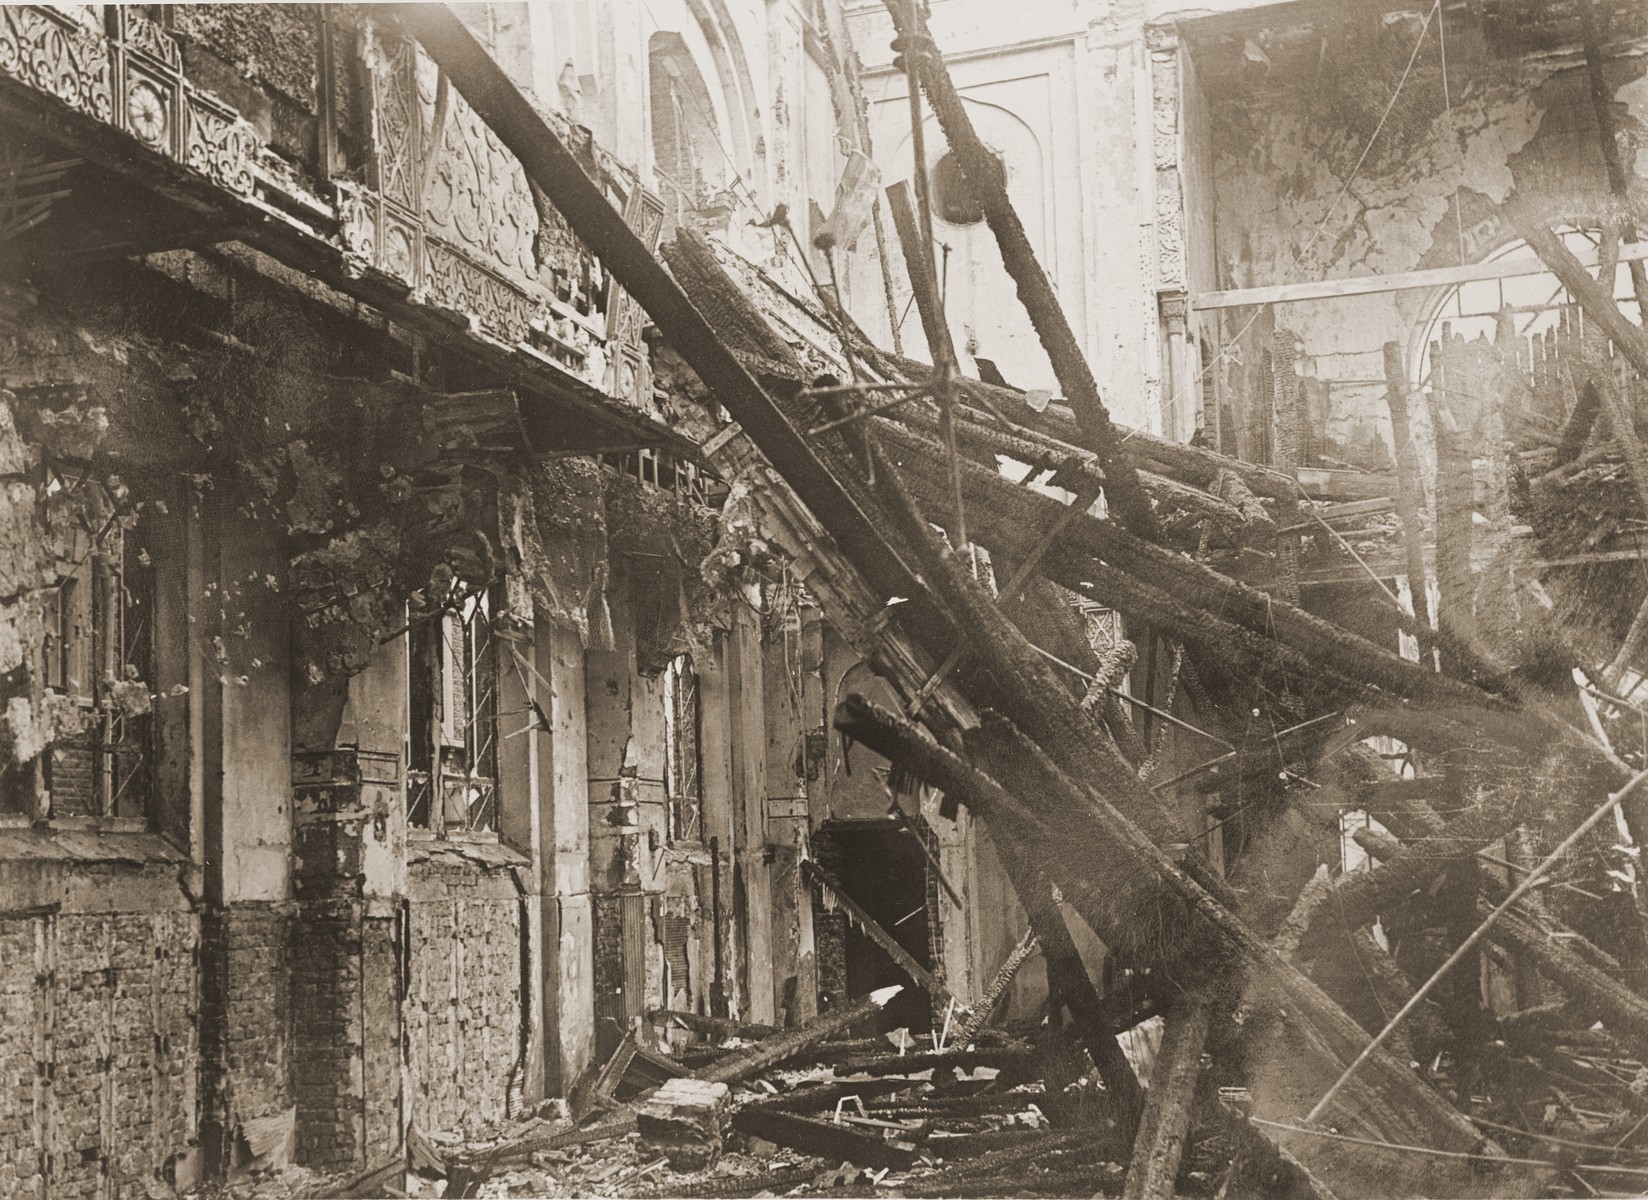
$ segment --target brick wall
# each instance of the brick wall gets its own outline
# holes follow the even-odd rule
[[[170,1178],[196,1136],[198,918],[186,912],[43,915],[0,920],[0,1194],[9,1197],[142,1197],[157,1183]]]
[[[405,1010],[414,1124],[421,1130],[446,1132],[473,1131],[505,1119],[511,1082],[517,1079],[522,1049],[522,983],[520,901],[512,872],[471,863],[416,862],[410,874],[410,988]]]
[[[291,904],[272,902],[241,902],[205,920],[202,954],[203,971],[219,980],[217,988],[203,987],[203,1055],[226,1072],[222,1097],[231,1129],[244,1123],[285,1113],[293,1107],[290,1052],[292,1021]],[[214,989],[222,993],[223,1013],[210,1012]],[[245,1157],[243,1148],[235,1145],[236,1162]],[[220,1029],[224,1045],[213,1044]]]
[[[362,1037],[358,1001],[361,992],[360,903],[346,899],[324,899],[301,904],[292,952],[292,982],[294,1053],[292,1083],[297,1109],[297,1158],[302,1163],[319,1166],[359,1162],[364,1141],[361,1082],[355,1066],[360,1054]],[[393,989],[393,978],[381,985]]]

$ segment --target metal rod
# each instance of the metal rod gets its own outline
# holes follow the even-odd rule
[[[811,427],[807,431],[808,436],[817,436],[866,418],[876,416],[901,407],[926,395],[927,390],[925,385],[919,385],[921,390],[905,396]]]
[[[1616,807],[1648,777],[1648,771],[1642,771],[1633,776],[1619,791],[1612,794],[1529,873],[1471,934],[1409,999],[1328,1090],[1307,1115],[1306,1122],[1316,1121],[1353,1075],[1384,1043],[1401,1023],[1488,932],[1494,923],[1519,900],[1541,882],[1546,872],[1588,832]]]
[[[933,871],[936,878],[958,909],[964,906],[959,894],[944,874],[939,860],[927,845],[925,839],[898,802],[898,797],[894,794],[891,798],[891,809],[907,832],[914,838]]]
[[[1179,727],[1235,751],[1234,745],[1226,740],[1197,727],[1165,711],[1151,705],[1114,686],[1108,686],[1106,690],[1111,694],[1142,710]],[[1089,682],[1094,682],[1096,677],[1059,658],[1042,648],[1032,643],[1032,649],[1052,663]]]

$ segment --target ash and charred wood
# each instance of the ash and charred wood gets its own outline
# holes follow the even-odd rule
[[[998,158],[979,138],[920,14],[904,0],[887,0],[905,57],[913,66],[943,132],[999,246],[1004,265],[1035,328],[1082,433],[1080,443],[1095,453],[1105,474],[1110,505],[1133,530],[1145,537],[1155,536],[1158,524],[1132,465],[1120,451],[1121,434],[1113,426],[1095,380],[1045,271],[1041,266],[1006,189],[1006,179]]]
[[[901,181],[886,188],[885,195],[904,257],[908,276],[929,352],[936,362],[945,354],[952,363],[955,359],[950,334],[938,299],[929,286],[929,280],[936,278],[930,256],[931,248],[919,228],[908,182]]]
[[[1147,610],[1135,613],[1180,640],[1205,640],[1208,629],[1237,626],[1263,637],[1272,658],[1278,646],[1298,652],[1297,667],[1338,667],[1349,677],[1401,697],[1488,708],[1502,703],[1474,685],[1438,675],[1323,620],[1169,550],[1130,535],[1110,522],[1084,515],[1070,522],[1059,542],[1059,552],[1044,560],[1047,575],[1068,586],[1097,581],[1092,571],[1108,567],[1175,596],[1185,630],[1172,618],[1153,618]],[[980,541],[1011,546],[1028,523],[1037,526],[1065,510],[1056,499],[1017,486],[993,471],[968,462],[962,465]],[[904,452],[897,459],[907,467],[907,484],[919,499],[927,501],[936,487],[929,464],[943,461],[937,444],[887,422],[877,422],[877,435]]]
[[[1272,940],[1274,948],[1285,959],[1291,960],[1321,905],[1331,892],[1331,876],[1325,863],[1321,864],[1301,891],[1288,915]]]
[[[872,1101],[924,1087],[924,1084],[901,1079],[857,1079],[844,1082],[801,1087],[791,1092],[753,1102],[754,1106],[770,1110],[804,1114],[831,1111],[842,1101],[855,1097],[870,1107]]]
[[[1123,454],[1140,470],[1148,470],[1193,486],[1211,490],[1225,471],[1234,475],[1257,496],[1277,501],[1296,499],[1300,485],[1288,476],[1260,464],[1250,463],[1198,446],[1181,443],[1134,428],[1123,427]],[[1039,413],[1028,407],[1024,392],[968,379],[959,382],[963,393],[987,402],[1013,424],[1073,445],[1082,445],[1079,427],[1062,409],[1051,407]],[[973,419],[985,422],[994,419],[987,410],[979,409]]]
[[[852,1125],[775,1110],[756,1105],[743,1107],[732,1116],[731,1123],[734,1129],[748,1136],[758,1137],[806,1155],[834,1162],[848,1161],[861,1167],[903,1169],[913,1164],[919,1154],[913,1141],[885,1140],[879,1134]]]
[[[1101,489],[1105,476],[1096,456],[1090,451],[1027,428],[1007,432],[967,410],[957,416],[958,441],[967,449],[1005,455],[1040,470],[1054,472],[1056,484],[1071,490],[1080,490],[1083,483]],[[1157,472],[1141,469],[1137,474],[1146,493],[1163,511],[1178,512],[1196,525],[1208,524],[1232,536],[1243,537],[1275,528],[1269,513],[1232,472],[1223,473],[1233,486],[1226,492],[1206,490]],[[939,420],[923,412],[906,411],[898,419],[905,424],[928,432],[938,432]]]
[[[1020,968],[1037,949],[1038,943],[1033,929],[1027,931],[1004,961],[977,1003],[972,1006],[963,1022],[953,1035],[953,1044],[962,1047],[970,1045],[984,1026],[1012,983]]]
[[[1582,936],[1547,916],[1538,923],[1514,910],[1498,918],[1488,929],[1487,939],[1516,955],[1527,957],[1550,982],[1565,992],[1573,1002],[1602,1019],[1610,1028],[1620,1033],[1648,1040],[1648,1002],[1624,984],[1612,959]],[[1385,836],[1359,829],[1353,837],[1371,854],[1392,861],[1409,851]],[[1507,890],[1492,884],[1476,901],[1472,914],[1477,923],[1486,921]]]
[[[1608,415],[1613,438],[1623,453],[1629,474],[1644,512],[1648,512],[1648,462],[1636,428],[1636,417],[1625,397],[1620,396],[1607,370],[1595,372],[1587,386],[1596,390]]]
[[[793,348],[775,331],[771,321],[749,297],[747,292],[728,279],[713,248],[702,235],[687,227],[678,229],[673,240],[662,247],[663,256],[673,275],[687,291],[695,305],[730,350],[741,355],[755,355],[778,366],[791,378],[805,378],[805,368]]]
[[[1029,920],[1030,930],[1042,948],[1051,1000],[1069,1011],[1075,1030],[1095,1067],[1112,1102],[1117,1124],[1131,1136],[1144,1100],[1141,1085],[1117,1038],[1118,1031],[1083,962],[1063,916],[1053,901],[1053,888],[1041,864],[1015,839],[992,840],[1011,884]]]
[[[966,630],[966,652],[987,678],[989,701],[1021,727],[1037,729],[1040,745],[1054,759],[1124,805],[1151,831],[1164,836],[1172,823],[1168,808],[1140,781],[1135,770],[1102,735],[1102,725],[1075,702],[1063,678],[1001,610],[955,553],[938,542],[891,460],[865,434],[864,449],[875,464],[878,490],[895,533],[903,537],[935,599],[950,613],[953,630]],[[989,472],[976,464],[962,463],[967,473]],[[1068,515],[1062,505],[1054,516]]]
[[[709,1082],[731,1083],[742,1081],[811,1049],[830,1035],[878,1012],[901,988],[897,985],[879,990],[832,1013],[820,1015],[793,1030],[783,1031],[752,1047],[734,1052],[709,1065],[693,1077]],[[481,1164],[487,1174],[501,1164],[525,1159],[532,1153],[626,1136],[637,1128],[637,1109],[632,1103],[615,1108],[610,1115],[594,1125],[555,1133],[529,1135],[476,1154],[467,1163]]]
[[[1594,385],[1588,382],[1581,390],[1574,408],[1565,423],[1556,450],[1556,468],[1542,476],[1536,482],[1541,484],[1563,477],[1559,474],[1564,466],[1579,467],[1583,461],[1582,452],[1602,410],[1601,397]]]
[[[1084,1148],[1104,1139],[1101,1131],[1094,1128],[1074,1129],[1034,1132],[1031,1137],[1019,1144],[991,1150],[970,1160],[964,1168],[943,1170],[927,1181],[937,1183],[946,1180],[990,1175],[1055,1151]]]
[[[929,1197],[958,1200],[975,1197],[1032,1196],[1101,1196],[1111,1194],[1105,1190],[1110,1181],[1100,1165],[1096,1164],[1067,1169],[1041,1170],[1010,1175],[1002,1174],[968,1178],[940,1185],[916,1184],[903,1189],[905,1195],[914,1199]]]
[[[1152,1074],[1142,1121],[1135,1139],[1122,1194],[1124,1200],[1172,1200],[1182,1157],[1187,1145],[1203,1051],[1215,1005],[1208,992],[1185,993],[1166,1015],[1163,1039]]]
[[[866,1102],[866,1110],[875,1115],[891,1119],[906,1118],[926,1119],[971,1117],[987,1114],[1022,1113],[1038,1100],[1034,1094],[1015,1092],[1006,1094],[988,1093],[966,1096],[944,1096],[924,1095],[915,1099],[895,1098]]]
[[[782,1032],[754,1046],[736,1052],[713,1064],[698,1076],[705,1081],[731,1083],[741,1081],[806,1052],[834,1033],[847,1028],[881,1010],[902,988],[898,985],[879,989],[852,1003],[813,1018],[795,1029]]]
[[[1215,480],[1207,486],[1207,490],[1226,504],[1236,509],[1246,523],[1263,531],[1270,532],[1276,529],[1276,520],[1237,471],[1226,468],[1220,471]]]
[[[1269,364],[1272,398],[1272,459],[1276,467],[1295,477],[1299,466],[1302,389],[1295,367],[1297,336],[1289,330],[1278,328],[1272,334]],[[1299,599],[1299,563],[1301,536],[1297,531],[1280,534],[1276,539],[1274,551],[1278,570],[1275,585],[1279,593],[1295,605]],[[1300,511],[1299,499],[1278,506],[1278,516],[1284,529],[1293,525]]]
[[[1366,1043],[1366,1033],[1317,987],[1281,958],[1110,806],[1084,793],[1045,761],[1028,776],[1020,798],[992,778],[943,748],[914,726],[853,695],[837,713],[837,727],[974,810],[997,845],[1019,838],[1040,858],[1065,897],[1124,963],[1159,964],[1199,986],[1219,964],[1247,969],[1245,1005],[1254,1013],[1254,1036],[1269,1039],[1264,1060],[1253,1065],[1268,1114],[1282,1120],[1291,1119],[1332,1083]],[[1480,1146],[1480,1137],[1464,1118],[1410,1074],[1406,1066],[1380,1051],[1351,1082],[1360,1090],[1340,1100],[1332,1120],[1343,1128],[1358,1128],[1375,1138],[1470,1152]],[[1277,1139],[1329,1185],[1355,1179],[1365,1195],[1367,1180],[1378,1179],[1380,1194],[1400,1194],[1450,1186],[1436,1182],[1436,1159],[1419,1166],[1401,1154],[1364,1147],[1347,1158],[1342,1147],[1325,1152],[1320,1139],[1283,1132]],[[1019,760],[1040,753],[1016,734],[988,723],[967,737],[970,755],[989,749],[988,740],[1005,741]],[[1037,779],[1059,781],[1052,792],[1038,787]]]
[[[1615,91],[1605,77],[1600,31],[1594,0],[1579,0],[1583,45],[1590,96],[1597,123],[1597,132],[1610,190],[1626,212],[1618,228],[1622,240],[1637,241],[1638,232],[1634,221],[1630,219],[1632,170],[1628,169],[1622,153],[1615,107]],[[1641,260],[1632,259],[1627,266],[1641,314],[1648,314],[1648,272]],[[1605,277],[1611,281],[1614,276],[1611,269]]]
[[[1408,398],[1408,378],[1400,345],[1393,341],[1383,346],[1386,399],[1396,443],[1397,507],[1415,622],[1426,634],[1431,628],[1424,556],[1423,495],[1418,451],[1412,437]],[[1428,641],[1427,637],[1421,640],[1422,651]]]
[[[931,1068],[941,1070],[949,1067],[971,1072],[980,1066],[1000,1071],[1003,1079],[1023,1082],[1031,1078],[1030,1068],[1034,1060],[1034,1048],[1016,1044],[997,1047],[979,1046],[914,1053],[881,1055],[842,1064],[842,1068],[856,1075],[881,1076],[898,1076],[921,1072]]]
[[[1448,823],[1446,835],[1399,847],[1393,855],[1372,870],[1347,873],[1337,878],[1330,897],[1319,910],[1320,918],[1306,940],[1316,937],[1316,927],[1329,922],[1329,937],[1341,926],[1356,927],[1371,924],[1383,912],[1392,912],[1418,893],[1428,893],[1444,871],[1473,859],[1478,852],[1519,824],[1523,816],[1512,808],[1480,803]]]
[[[634,1193],[638,1200],[727,1200],[760,1194],[783,1195],[797,1187],[815,1182],[821,1173],[815,1165],[751,1175],[714,1177],[707,1179],[688,1180],[649,1190]]]
[[[925,1145],[926,1153],[946,1161],[975,1160],[992,1153],[1014,1150],[1022,1146],[1044,1141],[1044,1136],[1040,1131],[1026,1127],[958,1133],[937,1134],[929,1138]]]
[[[918,961],[853,898],[835,877],[813,859],[805,859],[802,866],[812,880],[828,892],[845,909],[852,919],[878,947],[883,950],[913,983],[927,991],[930,997],[939,1004],[947,1004],[954,1000],[952,993],[925,967]]]
[[[756,1041],[777,1035],[782,1031],[776,1027],[670,1009],[659,1008],[649,1010],[648,1017],[656,1021],[673,1021],[702,1037],[723,1039],[732,1038]]]

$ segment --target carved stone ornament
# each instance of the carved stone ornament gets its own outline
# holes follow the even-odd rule
[[[198,94],[192,94],[187,99],[188,121],[185,160],[187,165],[227,189],[241,195],[251,195],[255,182],[253,164],[259,148],[258,139],[254,130],[229,109],[215,104]]]
[[[185,163],[220,186],[241,195],[250,195],[255,183],[254,165],[262,148],[255,131],[230,108],[183,80],[180,50],[171,36],[158,24],[123,9],[116,14],[120,37],[111,39],[89,22],[76,20],[72,13],[42,6],[0,6],[0,71],[95,119],[122,128],[150,149]]]
[[[42,7],[0,6],[0,71],[54,97],[71,108],[105,122],[113,120],[114,102],[109,44],[104,36],[75,21],[71,16]]]
[[[523,292],[433,238],[425,240],[424,296],[429,304],[472,316],[481,329],[512,343],[524,342],[528,337],[535,306]]]

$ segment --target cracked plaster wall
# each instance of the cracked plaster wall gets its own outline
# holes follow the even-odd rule
[[[1491,209],[1513,195],[1557,212],[1575,211],[1606,190],[1605,179],[1583,67],[1530,62],[1453,80],[1451,113],[1440,94],[1440,77],[1415,73],[1347,191],[1345,181],[1371,138],[1372,127],[1335,122],[1333,106],[1316,104],[1310,89],[1276,90],[1242,104],[1220,105],[1216,82],[1205,95],[1214,111],[1213,203],[1219,288],[1238,288],[1407,271],[1476,261],[1513,238]],[[1323,434],[1340,448],[1389,443],[1389,424],[1383,397],[1381,351],[1386,340],[1399,340],[1412,364],[1426,323],[1445,294],[1437,288],[1278,305],[1250,323],[1252,308],[1225,311],[1225,339],[1247,326],[1241,356],[1252,364],[1271,328],[1289,328],[1303,340],[1306,371],[1330,389]],[[1648,89],[1642,56],[1611,60],[1606,69],[1626,125],[1648,123]],[[1324,68],[1356,71],[1354,63]],[[1638,152],[1637,174],[1648,165]]]

